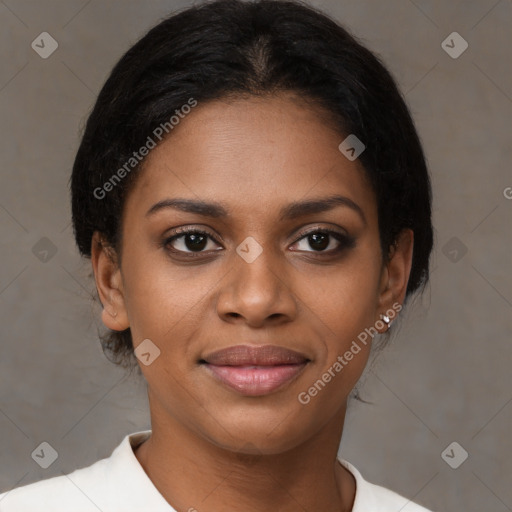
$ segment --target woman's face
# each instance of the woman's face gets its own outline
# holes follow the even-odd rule
[[[199,104],[173,131],[170,137],[150,152],[143,171],[126,200],[123,219],[121,270],[114,268],[106,286],[102,278],[109,275],[107,258],[99,257],[99,267],[95,268],[102,303],[117,311],[116,319],[104,311],[103,320],[112,329],[130,328],[136,349],[141,343],[139,364],[148,383],[153,424],[179,424],[218,446],[237,451],[249,442],[263,453],[277,453],[298,445],[343,417],[347,398],[363,370],[369,354],[371,337],[355,351],[353,342],[395,303],[402,302],[410,268],[411,244],[395,258],[395,267],[383,265],[379,240],[376,198],[358,161],[350,161],[337,149],[344,137],[327,126],[318,114],[283,95],[266,98]],[[215,205],[190,208],[181,203],[169,204],[176,200]],[[343,357],[352,347],[352,358]]]

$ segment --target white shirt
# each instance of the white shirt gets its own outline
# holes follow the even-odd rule
[[[176,512],[158,491],[143,469],[132,450],[149,437],[152,430],[146,430],[127,435],[112,453],[110,457],[100,460],[87,467],[76,470],[69,474],[50,478],[13,489],[0,495],[0,512]],[[356,493],[352,512],[432,512],[415,504],[398,494],[385,488],[366,482],[356,468],[346,461],[338,458],[341,464],[352,473],[356,481]]]

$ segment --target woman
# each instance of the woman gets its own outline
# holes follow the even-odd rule
[[[377,339],[389,336],[389,328],[409,298],[427,283],[432,245],[431,188],[422,148],[411,117],[393,79],[377,58],[330,18],[300,3],[265,0],[248,3],[237,0],[220,0],[188,9],[161,22],[124,55],[101,90],[76,156],[71,183],[74,232],[81,254],[91,259],[106,328],[104,348],[120,365],[137,364],[147,381],[152,430],[127,435],[110,457],[75,472],[15,489],[0,496],[2,511],[243,511],[418,512],[427,510],[394,492],[367,482],[354,466],[337,456],[348,401]]]

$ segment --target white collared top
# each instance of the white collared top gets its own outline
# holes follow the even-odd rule
[[[7,491],[0,495],[0,512],[176,512],[155,487],[136,457],[132,449],[151,436],[151,429],[126,435],[119,445],[115,448],[110,457],[100,460],[87,467],[76,470],[69,474],[53,477]],[[345,460],[338,458],[339,462],[352,473],[356,481],[356,494],[352,512],[431,512],[396,493],[380,486],[367,482],[356,468]],[[190,510],[194,510],[193,503]]]

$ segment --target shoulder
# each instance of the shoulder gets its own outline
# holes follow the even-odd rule
[[[144,502],[156,503],[154,510],[170,510],[164,506],[163,500],[154,488],[135,457],[131,447],[151,435],[151,431],[142,431],[125,436],[122,442],[115,448],[110,457],[99,460],[91,465],[72,472],[16,488],[0,495],[0,512],[97,512],[101,510],[112,512],[144,509]]]
[[[339,462],[352,473],[356,481],[356,494],[352,512],[367,512],[371,510],[371,512],[433,512],[413,502],[409,499],[399,494],[384,487],[366,481],[358,470],[350,463],[338,457]]]

